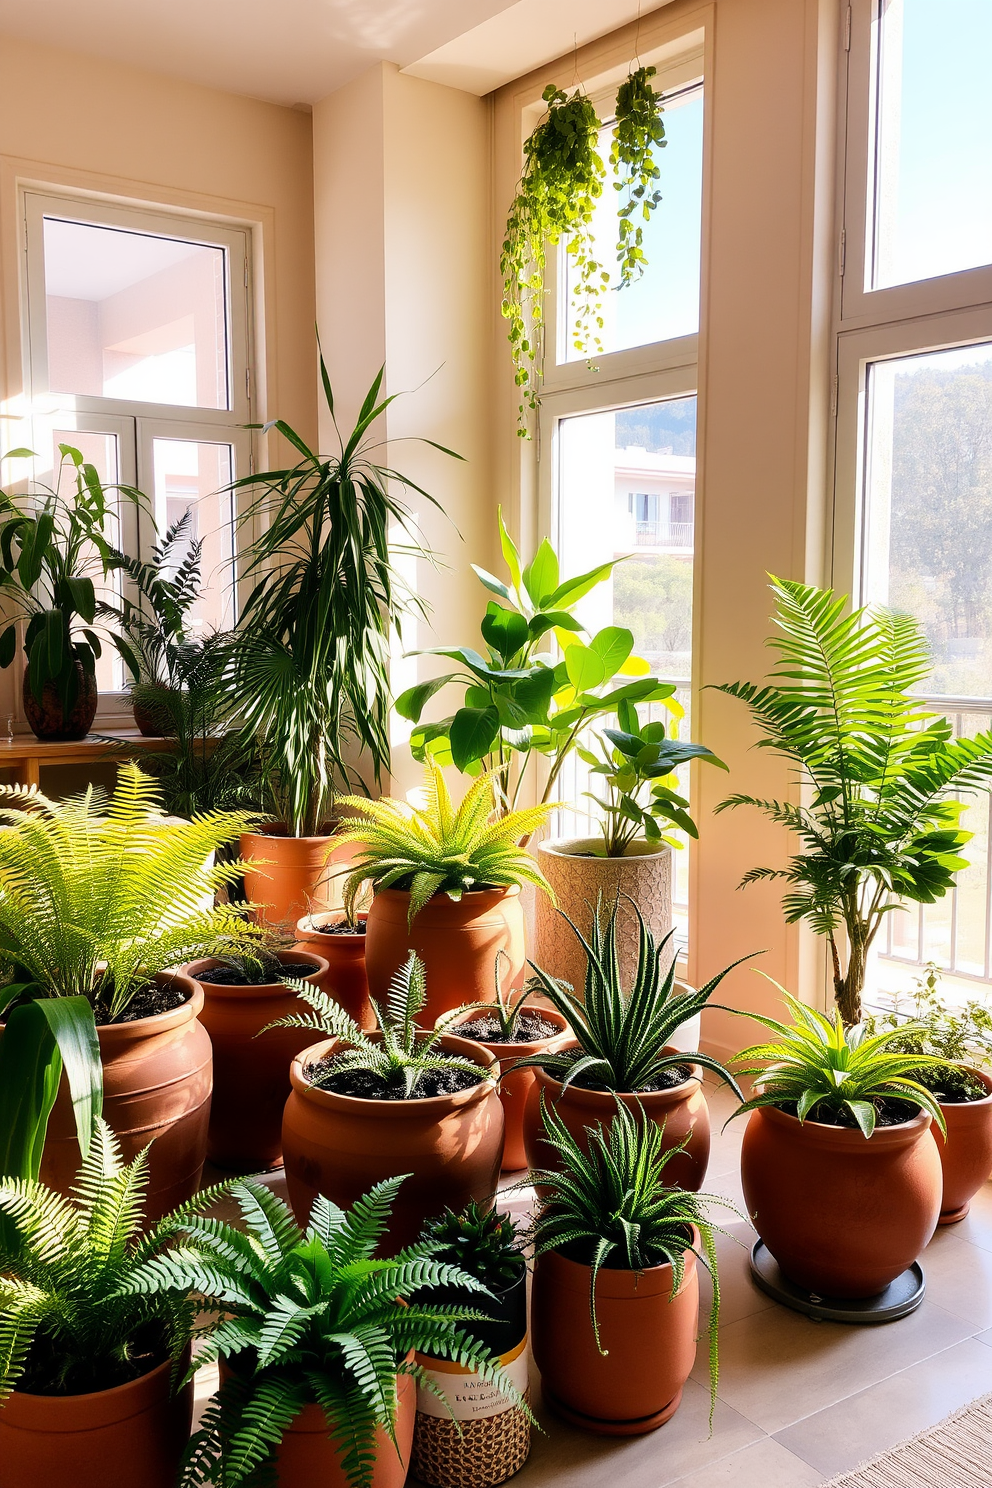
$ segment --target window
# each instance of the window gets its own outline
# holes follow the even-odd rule
[[[137,485],[147,496],[147,511],[135,513],[128,502],[120,503],[117,539],[126,550],[147,560],[154,541],[190,509],[190,540],[202,539],[204,592],[193,616],[194,629],[222,628],[233,623],[237,609],[236,510],[227,485],[250,470],[250,284],[250,237],[247,229],[75,197],[60,197],[28,189],[23,195],[27,250],[25,291],[30,396],[37,479],[50,483],[59,464],[58,443],[80,446],[106,482]],[[120,695],[125,678],[121,661],[107,651],[100,662],[101,722],[125,721]]]

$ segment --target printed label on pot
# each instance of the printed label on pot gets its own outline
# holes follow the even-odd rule
[[[473,1372],[466,1372],[460,1364],[419,1354],[416,1359],[443,1395],[443,1399],[422,1386],[418,1387],[417,1411],[429,1416],[463,1421],[488,1418],[513,1409],[515,1401]],[[501,1356],[499,1361],[521,1396],[528,1387],[528,1367],[525,1337],[513,1350]]]

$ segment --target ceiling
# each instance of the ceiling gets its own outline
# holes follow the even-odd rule
[[[612,29],[662,0],[545,0],[84,0],[0,0],[0,32],[124,63],[218,89],[287,105],[315,103],[381,60],[393,61],[412,73],[480,94]]]

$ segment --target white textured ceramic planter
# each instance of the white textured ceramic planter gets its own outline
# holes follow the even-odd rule
[[[619,892],[635,902],[658,942],[672,929],[672,850],[666,847],[659,850],[644,842],[633,843],[624,858],[608,858],[591,855],[602,846],[602,838],[553,839],[537,845],[538,863],[554,890],[559,906],[587,936],[600,892],[608,913]],[[535,950],[532,958],[539,967],[571,983],[580,996],[584,983],[586,958],[575,934],[543,893],[536,896]],[[622,983],[628,989],[636,971],[638,936],[636,917],[628,903],[621,899],[619,918],[619,943]]]

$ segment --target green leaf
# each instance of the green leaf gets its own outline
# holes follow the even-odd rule
[[[593,690],[606,680],[606,670],[602,657],[589,647],[578,644],[569,648],[565,655],[565,664],[568,677],[576,691],[580,693]]]
[[[501,581],[480,566],[472,564],[472,568],[482,583],[489,591],[512,603],[512,598],[508,587]]]
[[[462,708],[454,714],[449,733],[449,741],[454,765],[460,770],[477,763],[488,753],[499,734],[500,725],[498,712],[494,706],[486,709]]]
[[[525,618],[516,611],[490,602],[481,624],[481,632],[488,645],[501,656],[504,662],[508,663],[519,650],[526,645],[528,638],[528,624]]]
[[[498,522],[502,555],[510,573],[513,586],[519,591],[521,584],[521,569],[518,551],[506,528],[502,513],[502,508],[498,507]]]
[[[529,622],[528,628],[532,639],[538,639],[549,630],[558,629],[574,632],[581,632],[583,628],[579,622],[565,611],[560,610],[535,614]]]
[[[534,605],[538,608],[544,608],[546,602],[553,608],[555,603],[554,596],[559,579],[559,568],[557,555],[547,538],[543,538],[533,560],[523,571],[523,584]]]
[[[623,560],[615,559],[560,584],[543,602],[548,608],[563,607],[571,607],[609,577],[616,563]]]
[[[556,686],[555,669],[548,667],[540,666],[528,676],[510,685],[513,699],[522,711],[522,715],[525,721],[532,724],[540,724],[548,722],[548,711]]]
[[[103,1073],[99,1041],[92,1007],[87,997],[81,996],[43,998],[34,1003],[44,1017],[60,1052],[69,1086],[79,1146],[83,1157],[87,1157],[95,1120],[102,1114],[103,1096]]]
[[[48,1021],[40,1010],[40,1003],[31,1001],[7,1013],[6,1024],[0,1043],[0,1175],[34,1180],[38,1178],[48,1121],[57,1093],[62,1070],[62,1060]]]
[[[395,701],[394,706],[396,711],[400,716],[413,722],[419,722],[424,706],[437,692],[453,679],[454,674],[446,674],[412,686],[402,693]]]
[[[627,660],[633,648],[633,635],[631,631],[623,627],[610,626],[600,631],[589,641],[589,647],[602,658],[606,678],[610,679],[617,673]]]
[[[14,658],[16,647],[16,625],[12,624],[5,629],[0,637],[0,669],[4,669],[10,666]]]
[[[87,624],[91,625],[95,619],[96,609],[96,597],[93,581],[88,576],[66,577],[62,582],[71,599],[72,604],[76,611]]]

